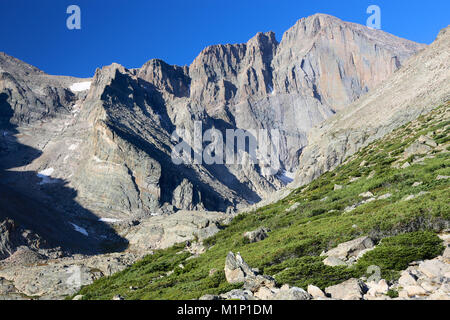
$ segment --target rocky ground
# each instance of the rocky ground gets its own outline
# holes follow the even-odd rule
[[[318,286],[310,285],[304,289],[287,285],[277,286],[275,279],[269,276],[258,274],[258,270],[252,269],[242,258],[239,253],[235,256],[232,252],[228,254],[225,265],[225,275],[229,283],[243,283],[243,289],[236,289],[220,295],[204,295],[199,300],[226,300],[230,299],[247,300],[392,300],[450,300],[450,232],[440,234],[445,250],[442,255],[430,260],[412,262],[409,268],[401,272],[401,277],[396,281],[387,281],[376,276],[349,279],[342,283],[328,287],[323,292]],[[348,259],[353,263],[374,247],[372,240],[366,236],[340,245],[336,248],[322,254],[327,257],[323,263],[327,265],[334,265],[347,264],[342,261]],[[375,265],[373,271],[377,271]]]

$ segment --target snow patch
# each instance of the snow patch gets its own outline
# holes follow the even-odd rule
[[[122,221],[123,220],[118,219],[108,218],[99,218],[99,221],[102,222],[110,223],[114,223]]]
[[[38,176],[41,180],[40,185],[55,183],[56,183],[56,180],[50,177],[53,173],[54,172],[54,168],[48,168],[46,169],[41,171],[37,173],[37,178]]]
[[[73,144],[69,146],[69,150],[72,151],[76,150],[78,148],[78,144]]]
[[[91,83],[89,80],[88,82],[84,82],[74,83],[71,87],[70,85],[70,90],[74,92],[80,92],[85,91],[90,89]]]
[[[73,226],[74,230],[86,236],[88,236],[88,232],[86,231],[87,230],[73,223],[69,223]]]

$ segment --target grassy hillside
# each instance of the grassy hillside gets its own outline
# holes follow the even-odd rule
[[[283,200],[252,212],[239,215],[222,231],[204,243],[208,250],[199,257],[187,260],[191,255],[183,250],[185,245],[179,245],[166,250],[158,251],[120,273],[99,280],[81,290],[86,299],[110,299],[118,293],[127,299],[194,299],[206,294],[219,294],[241,286],[230,285],[226,282],[223,270],[226,256],[229,251],[239,252],[251,267],[258,268],[262,273],[274,276],[279,284],[286,283],[304,288],[310,283],[322,288],[339,283],[349,278],[364,276],[369,265],[379,265],[382,270],[382,277],[388,279],[398,277],[398,271],[406,268],[411,261],[432,258],[442,253],[443,248],[436,234],[450,222],[450,179],[436,179],[440,176],[450,176],[450,105],[446,104],[429,114],[398,129],[383,139],[373,143],[356,154],[335,170],[327,173],[304,188],[297,190]],[[352,267],[330,267],[323,264],[319,253],[334,247],[338,244],[362,236],[369,235],[378,241],[384,239],[374,250],[366,254]],[[426,155],[416,155],[402,160],[404,150],[424,135],[428,135],[438,144]],[[260,242],[250,244],[243,238],[243,233],[265,226],[271,230],[268,238]],[[361,194],[370,191],[373,195],[374,201],[363,203]],[[210,277],[210,269],[219,270]],[[401,168],[405,162],[411,163],[409,167]]]

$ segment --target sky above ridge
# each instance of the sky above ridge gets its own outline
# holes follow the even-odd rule
[[[369,5],[378,5],[381,10],[381,26],[382,30],[413,41],[429,44],[434,40],[441,29],[449,25],[450,0],[411,1],[373,0],[312,1],[290,0],[158,0],[38,0],[0,0],[0,50],[37,67],[50,74],[92,77],[96,68],[116,62],[128,68],[139,67],[152,58],[159,58],[171,64],[189,65],[207,45],[246,42],[258,32],[274,31],[279,42],[285,31],[295,24],[298,19],[317,13],[326,13],[347,21],[365,24],[370,15],[366,11]],[[69,30],[65,24],[69,16],[66,12],[69,5],[78,5],[81,10],[81,30]]]

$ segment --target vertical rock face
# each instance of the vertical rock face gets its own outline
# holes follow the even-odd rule
[[[346,158],[371,142],[382,137],[393,130],[425,113],[426,113],[448,101],[450,97],[450,50],[450,26],[441,31],[436,41],[427,48],[409,60],[401,69],[376,89],[349,106],[345,111],[338,114],[310,132],[309,144],[304,150],[300,158],[300,166],[293,186],[305,185],[323,173],[334,168],[343,162]]]
[[[155,59],[150,61],[137,71],[137,76],[141,79],[153,85],[159,90],[173,95],[177,97],[188,97],[189,95],[190,78],[188,76],[188,71],[187,67],[181,67],[168,65],[162,60]]]
[[[275,54],[278,43],[273,32],[267,33],[259,33],[245,44],[227,45],[218,45],[209,47],[203,50],[189,68],[189,74],[192,80],[191,91],[191,98],[203,104],[212,115],[219,114],[225,106],[242,101],[248,98],[255,99],[262,98],[272,91],[272,77],[271,62]]]
[[[25,124],[41,119],[51,130],[35,130],[28,142],[44,154],[30,165],[28,170],[44,171],[50,169],[58,179],[68,182],[76,190],[77,202],[95,213],[113,217],[144,216],[170,209],[202,209],[223,211],[255,202],[287,184],[283,171],[294,171],[298,165],[299,157],[308,142],[307,135],[312,128],[372,89],[398,69],[408,58],[424,46],[381,32],[321,14],[301,20],[285,34],[279,44],[273,32],[259,33],[245,44],[218,45],[205,48],[189,67],[171,66],[160,60],[151,60],[139,69],[129,70],[117,64],[98,69],[89,86],[83,88],[83,79],[50,76],[35,68],[6,55],[0,55],[0,104],[2,112],[12,106],[12,123]],[[276,149],[277,172],[272,172],[260,164],[253,163],[248,150],[235,150],[245,160],[238,164],[217,164],[193,163],[177,165],[171,160],[171,153],[176,143],[171,134],[176,130],[193,131],[196,121],[202,123],[203,131],[213,128],[220,130],[225,138],[227,129],[268,130],[271,138],[265,144],[269,149]],[[261,158],[267,155],[259,147],[256,154]]]
[[[277,93],[297,93],[307,96],[313,96],[336,111],[340,110],[385,80],[404,63],[407,58],[414,54],[424,46],[388,34],[381,31],[372,30],[357,24],[344,22],[332,16],[320,14],[300,20],[284,34],[273,62],[274,76],[274,88]]]

